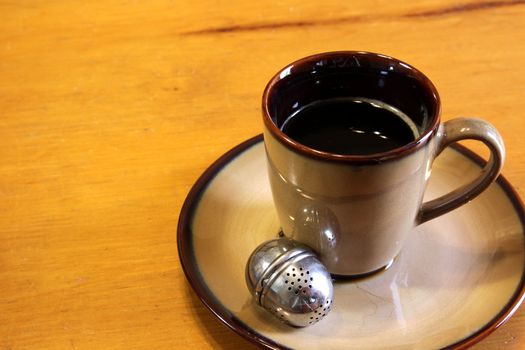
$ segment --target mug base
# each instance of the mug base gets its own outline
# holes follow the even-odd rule
[[[390,261],[385,265],[375,270],[361,274],[345,275],[335,274],[331,274],[332,279],[336,281],[354,281],[366,279],[374,276],[381,273],[382,272],[387,270],[393,263],[395,259],[393,259]]]

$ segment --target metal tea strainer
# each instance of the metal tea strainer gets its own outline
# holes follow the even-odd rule
[[[258,246],[249,258],[246,269],[246,282],[257,303],[282,321],[292,326],[303,327],[316,323],[326,316],[331,309],[333,300],[333,288],[331,276],[309,248],[294,241],[286,238],[279,238],[264,243]]]

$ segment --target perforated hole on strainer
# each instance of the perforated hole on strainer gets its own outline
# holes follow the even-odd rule
[[[331,299],[327,299],[323,301],[324,305],[319,305],[318,299],[320,296],[314,291],[315,285],[313,285],[314,281],[314,278],[310,270],[304,267],[291,265],[287,270],[285,279],[285,283],[288,287],[288,291],[294,296],[303,297],[305,304],[308,304],[312,311],[304,315],[309,318],[308,324],[313,324],[325,317],[330,310],[331,306]]]
[[[308,323],[310,324],[310,325],[318,322],[327,315],[331,308],[332,300],[328,299],[327,298],[324,305],[321,305],[318,309],[314,310],[312,315],[308,318],[310,319]]]
[[[274,313],[280,320],[285,321],[286,319],[286,315],[282,309],[280,308],[275,308],[273,311]]]
[[[310,276],[310,271],[302,267],[292,267],[294,266],[288,268],[284,282],[287,286],[287,290],[291,292],[296,295],[304,295],[308,294],[308,290],[312,289],[312,285],[313,277]]]
[[[272,286],[266,291],[271,294],[265,296],[264,306],[270,310],[277,318],[281,320],[297,326],[305,326],[310,325],[319,321],[326,316],[330,309],[332,294],[324,294],[332,290],[331,283],[331,278],[319,261],[312,256],[308,256],[292,263],[288,263],[275,279],[272,279]]]

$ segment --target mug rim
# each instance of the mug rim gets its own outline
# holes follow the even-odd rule
[[[439,95],[434,85],[427,76],[411,65],[393,57],[377,53],[365,51],[332,51],[312,55],[299,59],[287,65],[281,69],[273,76],[264,89],[262,100],[263,121],[265,126],[276,139],[293,151],[308,157],[315,158],[321,160],[348,163],[364,164],[369,163],[377,163],[400,158],[414,152],[426,145],[435,134],[440,123],[441,104]],[[302,144],[291,138],[275,125],[270,114],[269,107],[269,101],[271,93],[278,82],[282,79],[289,75],[292,68],[303,68],[311,63],[324,59],[342,57],[354,57],[356,56],[364,56],[379,60],[386,62],[391,62],[402,67],[408,74],[408,72],[430,91],[434,97],[435,109],[429,123],[429,127],[416,139],[402,146],[383,152],[361,155],[356,155],[340,154],[317,150]]]

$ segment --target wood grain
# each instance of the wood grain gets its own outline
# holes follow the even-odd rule
[[[255,347],[226,328],[204,308],[186,283],[176,252],[176,227],[179,210],[193,182],[213,160],[241,141],[261,132],[260,99],[265,83],[280,67],[302,56],[329,50],[356,49],[385,53],[404,60],[423,70],[434,82],[441,94],[444,120],[458,116],[480,116],[499,128],[507,144],[507,160],[503,173],[523,196],[525,185],[524,90],[525,82],[525,1],[471,1],[432,0],[419,2],[387,1],[279,1],[272,4],[246,1],[123,1],[71,2],[57,1],[0,2],[0,244],[0,349],[223,349]],[[475,347],[479,349],[519,349],[524,340],[525,314],[522,308],[509,322]],[[468,143],[477,153],[486,154],[481,145]]]

